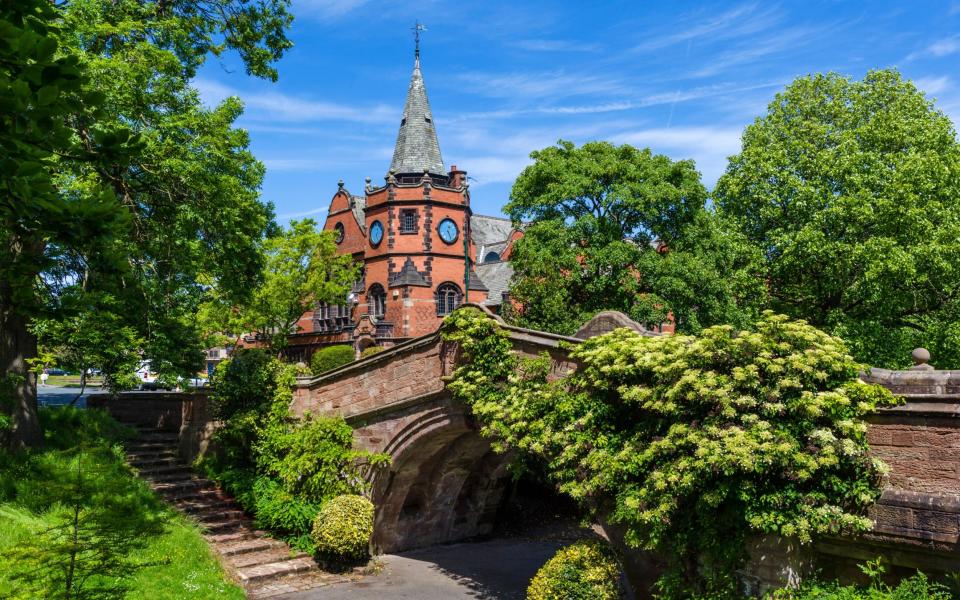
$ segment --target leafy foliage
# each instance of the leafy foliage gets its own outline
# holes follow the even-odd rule
[[[896,587],[892,587],[881,581],[886,568],[877,560],[868,562],[860,567],[865,574],[870,575],[872,580],[869,586],[842,586],[836,582],[823,582],[815,578],[807,578],[797,589],[787,588],[776,590],[766,596],[766,600],[951,600],[956,597],[944,586],[930,581],[924,573],[919,572],[915,575],[900,581]]]
[[[620,568],[615,555],[608,545],[598,541],[585,541],[573,544],[561,549],[536,573],[527,590],[527,600],[617,600],[623,596],[619,584]]]
[[[352,256],[339,254],[332,232],[319,230],[312,219],[290,222],[290,229],[276,232],[266,239],[264,246],[266,261],[264,267],[262,284],[253,291],[252,298],[238,305],[231,304],[229,296],[215,294],[202,313],[206,318],[205,328],[210,331],[257,332],[261,338],[269,341],[271,349],[279,352],[286,344],[288,334],[296,332],[297,323],[301,316],[321,302],[341,304],[359,273],[359,265],[354,264]]]
[[[209,56],[237,50],[250,75],[276,78],[272,65],[290,45],[284,33],[291,21],[286,0],[167,1],[155,3],[136,0],[77,0],[59,3],[26,0],[4,3],[0,11],[0,83],[3,108],[0,120],[4,198],[0,205],[0,377],[18,374],[13,406],[8,406],[17,445],[39,443],[34,378],[27,370],[38,349],[27,322],[40,316],[58,320],[92,311],[86,294],[109,295],[116,305],[100,325],[134,329],[136,336],[106,334],[118,343],[138,343],[162,377],[193,374],[202,363],[200,339],[193,316],[208,284],[236,302],[247,296],[261,275],[262,239],[271,222],[271,207],[258,200],[263,168],[249,152],[247,132],[231,127],[242,110],[238,99],[230,98],[208,110],[189,83]]]
[[[717,206],[761,253],[773,308],[830,330],[847,340],[857,358],[885,367],[907,366],[910,349],[922,345],[931,349],[941,368],[960,366],[960,336],[956,325],[960,284],[960,150],[953,125],[917,88],[892,69],[869,72],[861,82],[830,73],[799,78],[777,95],[765,114],[744,130],[742,152],[732,158],[715,191]]]
[[[550,357],[520,360],[496,322],[472,308],[457,311],[444,325],[445,339],[458,343],[464,359],[447,387],[469,405],[497,449],[518,451],[542,461],[558,488],[604,519],[625,526],[627,544],[657,551],[669,558],[667,572],[659,583],[666,598],[692,593],[726,593],[733,587],[732,573],[745,557],[745,537],[751,533],[779,534],[809,541],[816,534],[863,531],[872,525],[862,514],[878,496],[883,464],[867,455],[865,414],[895,401],[885,389],[858,381],[860,366],[848,354],[843,342],[801,322],[767,312],[748,332],[721,325],[705,329],[700,336],[645,337],[625,328],[589,339],[570,349],[570,357],[579,367],[559,380],[549,381]]]
[[[619,310],[652,327],[667,321],[671,314],[680,331],[696,331],[708,324],[742,321],[750,315],[743,312],[763,298],[762,282],[751,270],[754,252],[733,233],[721,233],[713,215],[705,210],[706,191],[691,161],[674,161],[650,151],[600,142],[588,143],[579,148],[565,141],[530,154],[535,161],[518,176],[505,209],[515,223],[528,222],[522,238],[516,242],[510,260],[515,272],[510,295],[518,307],[510,316],[521,325],[570,335],[594,313],[607,309]]]
[[[316,517],[313,528],[313,537],[317,550],[321,555],[340,560],[357,560],[366,558],[369,554],[369,545],[374,523],[374,507],[371,501],[364,496],[354,495],[340,495],[327,502]]]
[[[219,365],[215,374],[212,400],[217,414],[224,422],[214,435],[217,453],[205,460],[204,466],[210,475],[235,495],[245,509],[253,513],[260,525],[283,534],[295,545],[303,549],[310,549],[313,520],[322,505],[336,495],[363,493],[368,487],[359,470],[367,465],[377,467],[389,461],[387,456],[353,449],[352,429],[343,419],[307,416],[297,420],[288,413],[297,368],[271,357],[261,349],[240,350]]]
[[[364,349],[361,353],[361,358],[365,358],[376,354],[386,349],[382,346],[378,346],[370,346]]]
[[[316,351],[311,358],[311,370],[314,375],[318,375],[328,371],[353,362],[355,358],[355,351],[353,347],[348,345],[336,345],[322,348]]]

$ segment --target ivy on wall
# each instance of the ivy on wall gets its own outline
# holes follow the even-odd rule
[[[746,540],[752,534],[777,534],[808,542],[816,535],[863,531],[872,527],[864,512],[879,496],[884,464],[868,455],[865,416],[880,406],[894,405],[896,399],[882,387],[861,382],[857,376],[864,367],[853,360],[843,342],[801,321],[766,312],[749,332],[716,325],[695,336],[645,337],[623,328],[567,348],[577,370],[549,381],[550,357],[522,358],[514,354],[508,336],[493,319],[469,306],[454,313],[443,325],[444,338],[459,345],[462,360],[447,384],[452,393],[470,407],[498,451],[513,450],[546,466],[547,477],[596,516],[625,527],[627,545],[655,551],[667,560],[667,570],[657,585],[665,598],[732,594],[735,570],[746,560]]]

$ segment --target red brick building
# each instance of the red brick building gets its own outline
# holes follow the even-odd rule
[[[334,232],[341,252],[350,254],[363,265],[362,276],[342,305],[319,305],[315,311],[304,314],[289,341],[288,356],[306,360],[316,348],[334,344],[353,344],[358,352],[370,346],[388,346],[434,331],[446,315],[464,301],[483,303],[495,307],[501,304],[512,273],[507,260],[514,241],[520,236],[508,219],[472,214],[467,173],[455,167],[445,168],[417,54],[392,160],[382,186],[374,186],[368,176],[363,196],[350,194],[341,180],[329,206],[324,229]]]

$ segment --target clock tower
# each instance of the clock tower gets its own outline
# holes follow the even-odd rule
[[[369,345],[388,346],[400,341],[435,331],[444,317],[464,301],[482,302],[487,299],[487,289],[473,267],[477,253],[472,240],[469,186],[465,172],[453,166],[448,170],[444,165],[421,69],[418,48],[392,160],[382,185],[375,186],[367,177],[364,196],[351,196],[342,185],[330,206],[325,229],[334,231],[342,252],[352,254],[364,264],[362,279],[357,284],[347,306],[336,307],[337,313],[349,314],[358,351]]]

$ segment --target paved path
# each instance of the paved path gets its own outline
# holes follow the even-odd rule
[[[41,406],[50,406],[67,405],[76,398],[77,394],[81,391],[79,387],[66,387],[49,385],[45,386],[37,384],[38,404]],[[89,386],[83,391],[83,395],[76,405],[79,408],[85,408],[86,404],[86,396],[95,393],[100,393],[103,391],[100,387],[94,386]]]
[[[520,539],[504,539],[484,542],[447,545],[380,557],[385,567],[379,575],[367,575],[358,581],[334,584],[320,589],[283,595],[276,598],[287,600],[458,600],[462,599],[505,600],[523,599],[530,580],[536,572],[563,544],[555,541],[535,541]]]

